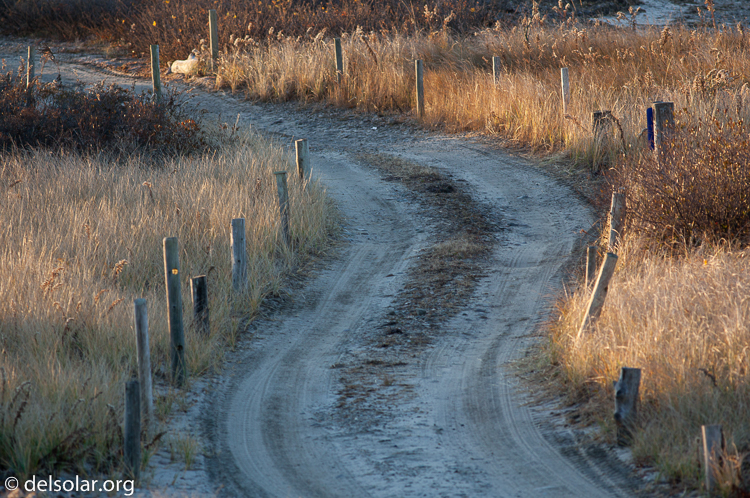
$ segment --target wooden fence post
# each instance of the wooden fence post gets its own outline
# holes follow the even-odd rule
[[[587,246],[587,260],[586,265],[585,284],[585,288],[588,290],[591,286],[593,284],[596,273],[597,253],[597,246]]]
[[[617,428],[617,443],[621,446],[629,445],[632,441],[633,434],[637,421],[637,413],[639,397],[639,388],[641,377],[641,370],[636,368],[622,367],[618,381],[614,382],[615,394],[615,408],[614,417]]]
[[[612,123],[611,111],[607,110],[600,111],[594,111],[592,114],[593,120],[593,125],[592,130],[596,138],[598,138],[600,134],[604,132],[606,127]]]
[[[626,197],[624,192],[612,192],[611,209],[609,214],[610,228],[608,247],[609,252],[616,252],[623,239],[623,233],[624,223],[626,216],[627,209],[626,202]]]
[[[289,205],[287,184],[285,171],[278,171],[275,172],[277,184],[277,189],[278,193],[282,232],[284,240],[287,246],[290,246],[291,240],[289,225]]]
[[[424,96],[423,73],[423,60],[415,60],[416,82],[416,88],[417,110],[417,114],[420,119],[424,117]]]
[[[27,89],[31,87],[35,74],[35,65],[34,61],[35,55],[35,50],[33,46],[28,46],[27,63]]]
[[[606,296],[608,290],[608,286],[615,269],[618,258],[616,254],[609,252],[606,256],[597,279],[594,290],[587,306],[587,310],[578,333],[577,338],[579,338],[598,317],[601,312]]]
[[[341,38],[334,38],[335,66],[336,64],[336,75],[337,83],[341,83],[342,78],[344,69],[343,66],[343,59],[341,43]]]
[[[123,437],[124,441],[124,456],[126,471],[128,475],[137,480],[139,478],[140,466],[140,439],[141,431],[140,408],[140,392],[138,380],[134,379],[126,382],[125,391],[125,408]]]
[[[298,171],[300,178],[304,179],[305,175],[309,174],[310,170],[309,153],[309,147],[307,139],[300,139],[295,141],[296,161]]]
[[[498,85],[500,76],[500,57],[496,56],[493,56],[492,59],[493,82],[496,86]]]
[[[183,322],[183,312],[179,268],[179,250],[177,237],[163,238],[163,245],[166,287],[168,306],[168,320],[170,332],[170,342],[171,372],[173,381],[178,386],[183,386],[187,376],[185,358],[185,344]]]
[[[150,45],[151,61],[152,80],[153,88],[153,92],[157,103],[161,103],[162,95],[160,78],[159,61],[159,45]]]
[[[218,37],[218,19],[216,10],[210,8],[209,13],[210,50],[211,54],[211,71],[214,72],[217,70],[218,51],[219,46]]]
[[[232,260],[232,284],[234,292],[240,292],[244,291],[247,285],[247,262],[246,241],[245,218],[238,218],[231,221],[231,238]]]
[[[561,68],[561,83],[563,111],[563,116],[568,114],[569,105],[571,97],[570,91],[569,78],[569,73],[568,68]]]
[[[193,320],[196,330],[202,335],[206,337],[210,334],[210,327],[207,288],[207,280],[205,274],[191,279],[191,292],[193,304]]]
[[[716,486],[717,476],[722,463],[721,459],[721,455],[724,448],[724,439],[721,425],[701,425],[703,456],[703,465],[705,473],[706,488],[709,495],[713,492]]]
[[[134,299],[134,309],[137,349],[138,376],[140,389],[140,404],[143,415],[143,424],[146,428],[148,433],[152,431],[154,410],[153,403],[152,376],[151,370],[147,302],[145,299]]]
[[[663,152],[663,148],[674,125],[674,104],[671,102],[656,102],[653,104],[654,112],[654,140],[655,148],[658,158]]]

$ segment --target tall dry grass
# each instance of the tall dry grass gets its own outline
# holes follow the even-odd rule
[[[208,276],[211,335],[202,338],[190,327],[186,332],[186,354],[189,373],[194,376],[219,366],[224,348],[232,344],[243,323],[256,312],[264,297],[282,291],[285,277],[299,270],[309,255],[324,249],[337,220],[321,186],[299,180],[288,154],[275,145],[256,136],[248,136],[220,151],[193,157],[171,159],[156,167],[147,157],[28,150],[5,154],[0,169],[0,194],[4,202],[0,215],[0,366],[0,467],[17,476],[56,470],[105,471],[120,464],[123,384],[136,370],[132,303],[135,298],[147,298],[149,311],[151,359],[157,380],[167,380],[169,347],[163,270],[162,239],[170,235],[179,238],[186,325],[190,322],[189,277],[204,274]],[[230,220],[236,217],[246,217],[249,288],[239,296],[231,293]],[[272,171],[288,170],[293,251],[280,244],[275,179]]]

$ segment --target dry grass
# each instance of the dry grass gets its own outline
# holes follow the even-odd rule
[[[186,332],[189,375],[197,375],[219,365],[223,349],[235,336],[244,319],[254,315],[265,295],[281,293],[285,276],[297,271],[308,255],[324,249],[336,219],[320,185],[299,181],[290,157],[278,147],[256,136],[248,136],[223,150],[198,157],[169,159],[158,169],[142,157],[116,158],[106,155],[29,151],[4,155],[0,173],[0,193],[4,207],[0,212],[0,366],[0,466],[18,476],[64,468],[105,470],[119,465],[123,386],[136,367],[132,303],[135,298],[147,298],[149,311],[151,359],[157,380],[168,377],[168,339],[162,253],[162,237],[179,237],[186,325],[190,322],[189,277],[208,274],[211,336],[201,337],[190,327]],[[252,282],[244,294],[231,295],[230,219],[245,216],[247,225],[248,267]],[[288,170],[294,251],[280,244],[275,180],[272,171]]]

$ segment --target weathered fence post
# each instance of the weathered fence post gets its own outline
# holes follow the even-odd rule
[[[207,288],[207,280],[205,274],[191,279],[191,292],[193,304],[193,320],[196,330],[202,335],[206,337],[210,334],[210,327]]]
[[[601,312],[606,296],[608,290],[608,286],[615,269],[618,257],[615,253],[608,252],[603,263],[592,294],[586,309],[587,310],[577,336],[579,338],[588,328],[591,323],[596,320]]]
[[[655,148],[658,158],[663,152],[663,148],[674,125],[674,104],[671,102],[654,102],[653,106],[654,110],[654,140]]]
[[[722,463],[721,459],[721,455],[724,448],[724,439],[721,425],[701,425],[703,449],[703,465],[705,473],[706,488],[709,495],[713,492],[716,486],[717,476]]]
[[[232,260],[232,284],[234,292],[241,292],[247,287],[247,260],[246,243],[245,218],[238,218],[231,221],[231,238]]]
[[[343,59],[341,43],[341,38],[334,38],[334,47],[335,57],[336,73],[337,83],[341,83],[342,78],[344,69],[343,66]]]
[[[498,85],[500,76],[500,57],[496,56],[492,56],[492,61],[493,81],[494,85]]]
[[[162,96],[160,77],[159,62],[159,45],[150,45],[152,78],[153,92],[157,103],[161,102]]]
[[[569,73],[568,68],[561,68],[561,83],[563,111],[563,115],[567,115],[571,98],[569,80]]]
[[[641,377],[641,370],[636,368],[622,367],[618,381],[614,382],[615,396],[615,408],[614,417],[617,429],[617,443],[621,446],[629,445],[632,441],[633,436],[633,432],[637,422],[637,413],[639,397],[639,388]]]
[[[289,225],[289,205],[287,184],[285,171],[273,172],[276,176],[281,222],[282,235],[287,246],[291,245],[291,239]]]
[[[611,209],[609,214],[610,228],[608,247],[608,252],[616,252],[623,239],[623,229],[627,211],[626,202],[626,197],[624,192],[613,192],[611,204]]]
[[[211,63],[211,71],[213,72],[217,70],[218,51],[219,46],[218,37],[218,19],[216,10],[210,8],[209,13],[209,23],[210,41]]]
[[[152,375],[151,371],[147,301],[144,299],[134,299],[134,310],[137,350],[138,375],[140,390],[140,398],[141,408],[143,415],[143,424],[146,428],[149,434],[153,426],[153,415],[154,411],[153,404]]]
[[[168,305],[168,320],[170,332],[170,343],[171,371],[173,382],[179,386],[184,385],[187,376],[185,358],[185,343],[182,312],[183,314],[179,268],[179,250],[177,237],[163,238],[163,243],[166,289]]]
[[[415,60],[416,82],[416,88],[417,110],[417,114],[419,118],[424,118],[424,95],[423,72],[423,60]]]
[[[33,46],[28,46],[27,65],[27,89],[31,87],[35,74],[35,65],[34,61],[35,55],[35,50]]]
[[[600,134],[604,132],[606,127],[612,124],[611,111],[607,110],[603,110],[601,111],[594,111],[592,114],[593,127],[592,130],[597,139],[600,135]]]
[[[309,173],[310,169],[309,154],[309,147],[307,139],[300,139],[295,141],[296,161],[298,171],[300,178],[304,179],[305,175]]]
[[[136,480],[139,478],[140,466],[140,439],[141,431],[140,408],[140,392],[138,380],[134,379],[126,382],[125,391],[125,404],[124,427],[123,435],[124,441],[124,461],[127,474]]]
[[[593,284],[596,273],[597,253],[597,246],[588,246],[586,255],[587,259],[586,263],[585,288],[588,290],[591,286]]]

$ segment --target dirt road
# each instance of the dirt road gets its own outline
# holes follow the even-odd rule
[[[465,137],[427,133],[388,117],[364,117],[338,111],[296,109],[294,105],[254,105],[224,94],[196,91],[195,103],[227,120],[268,132],[290,145],[293,138],[309,138],[314,175],[321,180],[345,216],[345,242],[331,259],[275,313],[259,321],[231,357],[223,375],[194,385],[195,402],[188,423],[202,439],[203,457],[193,472],[170,471],[168,462],[154,458],[153,484],[162,494],[203,496],[218,491],[223,496],[431,496],[584,497],[633,496],[639,484],[606,446],[580,444],[579,435],[531,398],[511,367],[538,338],[538,326],[547,316],[549,298],[561,285],[561,270],[569,261],[582,231],[593,225],[592,212],[571,191],[524,160]],[[401,325],[393,306],[410,304],[402,297],[423,254],[440,238],[442,207],[423,204],[415,194],[362,159],[364,152],[388,161],[404,160],[432,168],[466,190],[498,228],[491,236],[490,253],[481,263],[481,277],[469,300],[458,300],[448,319],[421,320],[420,316],[440,316],[439,309],[414,310],[414,319]],[[130,86],[134,79],[114,75],[78,58],[62,61],[63,79],[107,80]],[[429,331],[429,341],[419,341],[411,326]],[[380,339],[391,333],[401,342],[391,344]]]

